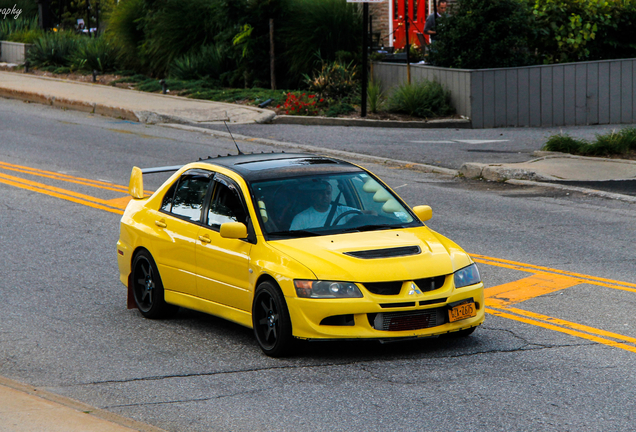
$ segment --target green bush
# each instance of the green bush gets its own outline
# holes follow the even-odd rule
[[[361,14],[358,5],[340,0],[287,0],[289,5],[288,14],[280,30],[284,40],[284,57],[289,65],[289,71],[296,76],[300,76],[311,73],[315,66],[320,64],[320,59],[327,61],[337,61],[337,52],[342,51],[354,54],[361,53]],[[316,51],[320,56],[319,60],[315,55]]]
[[[552,151],[589,156],[606,156],[625,155],[632,151],[636,151],[636,128],[632,127],[622,129],[618,132],[614,131],[610,133],[602,135],[597,135],[595,141],[591,143],[587,141],[573,138],[568,135],[554,135],[548,138],[548,139],[542,150]]]
[[[77,50],[81,42],[81,37],[70,32],[50,32],[36,40],[27,53],[27,58],[32,66],[48,66],[71,67],[73,57]]]
[[[224,67],[225,58],[221,50],[214,45],[204,45],[197,51],[189,53],[174,60],[170,69],[170,75],[176,79],[185,80],[195,80],[209,78],[218,79],[225,70]]]
[[[550,64],[554,63],[604,59],[609,58],[626,58],[636,56],[636,2],[632,0],[615,1],[597,0],[536,0],[534,11],[538,35],[536,47],[544,62]]]
[[[368,85],[367,92],[367,99],[369,111],[372,113],[376,113],[383,106],[384,100],[380,83],[375,82],[371,80]]]
[[[37,17],[30,18],[21,14],[17,19],[11,18],[8,15],[6,19],[0,19],[0,40],[9,40],[15,42],[30,43],[32,42],[24,42],[20,39],[25,35],[31,32],[38,31],[38,22]],[[13,9],[13,4],[6,8]],[[5,7],[0,6],[0,10]]]
[[[310,92],[315,93],[325,98],[329,98],[340,99],[354,92],[357,86],[356,74],[353,62],[346,64],[342,64],[337,61],[331,62],[323,61],[320,71],[315,71],[312,76],[304,75],[305,82],[308,86]]]
[[[355,111],[355,108],[351,104],[344,102],[337,102],[334,104],[330,105],[325,114],[328,117],[337,117],[340,115],[345,115]]]
[[[525,0],[458,0],[457,4],[452,7],[451,14],[440,17],[436,24],[438,35],[429,54],[430,61],[437,66],[470,69],[524,66],[536,63],[531,48],[534,37],[534,31],[531,8]]]
[[[403,84],[396,89],[391,95],[388,102],[388,108],[390,112],[403,113],[413,116],[425,118],[452,115],[455,111],[450,102],[450,92],[445,90],[439,83],[433,81],[425,80],[411,84]]]
[[[120,64],[133,69],[142,69],[142,64],[139,57],[139,48],[143,42],[145,37],[143,26],[143,20],[145,16],[145,0],[121,0],[117,6],[110,15],[108,29],[106,33],[106,37],[117,46],[120,58]]]
[[[86,70],[91,71],[96,70],[102,73],[115,71],[118,66],[118,51],[116,45],[103,37],[95,38],[83,38],[77,46],[77,50],[72,57],[72,64],[75,69]]]

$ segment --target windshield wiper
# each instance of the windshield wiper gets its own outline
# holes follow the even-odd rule
[[[270,236],[293,237],[295,236],[300,237],[314,236],[318,236],[322,235],[321,233],[313,232],[314,231],[300,230],[293,230],[291,231],[280,231],[269,233],[267,234]]]

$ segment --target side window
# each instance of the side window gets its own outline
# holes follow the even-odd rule
[[[241,222],[247,224],[247,215],[239,194],[239,190],[231,183],[221,179],[215,182],[214,189],[209,206],[207,218],[207,224],[214,228],[220,228],[220,225],[227,222]]]
[[[178,182],[169,189],[164,198],[161,209],[181,218],[198,223],[201,219],[201,214],[207,190],[211,180],[208,175],[200,174],[192,174],[186,173],[180,178]]]

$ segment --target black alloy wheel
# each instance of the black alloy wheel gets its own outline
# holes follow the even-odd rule
[[[138,253],[133,260],[131,280],[135,302],[139,310],[144,317],[152,319],[166,318],[174,314],[178,309],[176,306],[167,304],[164,299],[164,291],[160,276],[152,256],[145,250]]]
[[[280,290],[270,282],[263,282],[256,288],[252,310],[253,327],[255,336],[263,352],[267,355],[273,357],[280,357],[290,353],[293,343],[292,326],[285,300]]]

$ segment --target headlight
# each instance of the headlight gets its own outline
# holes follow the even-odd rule
[[[481,279],[477,266],[474,263],[470,265],[459,270],[454,273],[454,279],[455,287],[458,288],[467,286],[479,283]]]
[[[356,285],[350,282],[328,281],[304,280],[295,280],[294,283],[298,297],[305,298],[360,298],[364,296]]]

